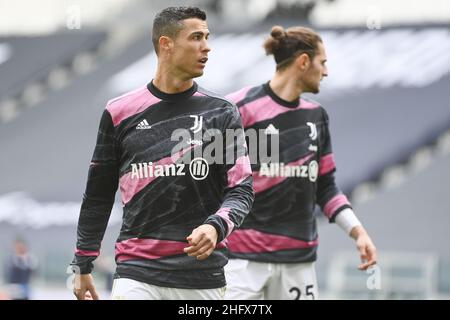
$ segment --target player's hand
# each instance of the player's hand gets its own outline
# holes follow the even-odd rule
[[[78,300],[97,300],[100,298],[99,297],[96,291],[92,275],[90,274],[75,274],[75,284],[73,292]]]
[[[358,269],[363,270],[367,270],[367,268],[377,263],[377,252],[376,248],[371,239],[365,230],[362,226],[358,226],[353,228],[351,232],[351,236],[355,239],[357,248],[359,252],[362,263],[359,265]]]
[[[192,233],[186,238],[190,246],[185,248],[184,251],[186,253],[190,256],[195,257],[199,260],[203,260],[207,258],[214,250],[216,246],[218,236],[217,231],[212,225],[207,224],[203,224],[192,231]]]

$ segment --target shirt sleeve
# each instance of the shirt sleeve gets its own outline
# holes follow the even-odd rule
[[[115,134],[115,130],[110,113],[106,109],[102,116],[98,132],[97,140],[89,170],[86,188],[83,198],[78,222],[76,250],[73,261],[71,263],[73,270],[82,274],[90,273],[93,267],[92,263],[99,254],[102,239],[104,235],[114,202],[115,194],[117,190],[119,173],[117,145]]]
[[[331,139],[329,129],[329,117],[324,109],[323,123],[321,127],[320,155],[318,184],[316,194],[317,203],[319,204],[322,210],[329,220],[330,222],[334,222],[336,215],[346,208],[351,208],[351,204],[347,198],[338,187],[335,181],[335,177],[336,165],[333,152],[332,153]]]
[[[221,206],[217,212],[206,219],[205,223],[213,225],[217,230],[219,235],[218,242],[226,238],[232,231],[240,226],[244,219],[250,211],[254,200],[253,183],[252,174],[244,132],[240,116],[236,106],[232,105],[227,113],[224,125],[224,147],[223,154],[225,159],[224,164],[221,165],[220,170],[224,178],[225,188],[223,201]],[[226,138],[226,134],[234,134],[233,139]],[[228,161],[231,157],[232,161]]]

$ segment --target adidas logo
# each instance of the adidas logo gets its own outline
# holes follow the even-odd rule
[[[264,133],[267,135],[272,135],[279,134],[279,130],[274,127],[273,124],[271,124],[265,129]]]
[[[136,129],[151,129],[151,124],[150,126],[146,119],[142,120],[136,127]]]

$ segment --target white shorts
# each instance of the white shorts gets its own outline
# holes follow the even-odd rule
[[[171,288],[152,285],[127,278],[114,279],[111,297],[112,300],[224,300],[225,287],[212,289],[187,289]]]
[[[313,300],[318,298],[318,293],[314,262],[308,263],[294,263],[290,264],[284,263],[264,263],[238,259],[230,259],[228,263],[225,267],[225,273],[227,284],[225,299],[236,300]]]

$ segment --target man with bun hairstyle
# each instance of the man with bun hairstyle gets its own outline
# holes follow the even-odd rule
[[[365,270],[376,263],[377,255],[376,249],[367,232],[355,215],[347,198],[336,185],[334,174],[336,167],[331,145],[327,111],[317,102],[300,97],[304,93],[318,93],[321,81],[327,74],[325,47],[321,37],[310,28],[294,27],[284,30],[281,26],[274,26],[264,45],[267,54],[275,56],[276,72],[270,81],[255,87],[246,87],[227,96],[238,105],[245,129],[264,130],[266,135],[279,135],[279,163],[264,163],[259,158],[256,164],[252,163],[255,197],[253,208],[239,229],[228,238],[231,259],[226,268],[227,286],[226,299],[318,299],[318,293],[314,265],[318,243],[317,225],[314,213],[317,203],[330,222],[334,222],[355,240],[362,262],[358,269]]]

